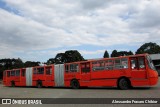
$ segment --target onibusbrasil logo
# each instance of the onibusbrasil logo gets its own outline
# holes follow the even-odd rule
[[[42,104],[42,101],[41,100],[37,100],[33,99],[35,100],[31,99],[2,99],[2,104]]]

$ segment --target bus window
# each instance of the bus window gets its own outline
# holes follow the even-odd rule
[[[70,71],[73,72],[78,72],[78,64],[70,64]]]
[[[150,69],[156,70],[155,66],[154,66],[153,62],[148,54],[147,58],[149,67],[150,67]]]
[[[79,72],[79,66],[80,65],[76,64],[75,65],[76,72]]]
[[[122,68],[128,68],[128,59],[126,58],[122,58],[121,61]]]
[[[90,64],[88,63],[85,63],[81,64],[81,69],[82,73],[85,73],[90,72]]]
[[[15,76],[20,76],[20,70],[16,70],[15,72]]]
[[[7,71],[7,77],[10,77],[10,71]]]
[[[70,64],[70,71],[73,72],[74,72],[74,64]]]
[[[69,72],[69,65],[65,65],[65,72]]]
[[[92,69],[93,71],[100,70],[104,70],[104,62],[102,61],[95,61],[97,62],[93,62],[92,65]]]
[[[33,70],[33,74],[37,74],[37,69],[35,67]]]
[[[140,57],[138,58],[139,64],[139,68],[141,69],[145,69],[145,61],[144,57]]]
[[[108,60],[106,61],[105,62],[105,69],[108,70],[113,70],[114,64],[114,60]]]
[[[121,69],[121,60],[119,59],[115,59],[115,67],[113,68],[117,69]]]
[[[25,69],[22,69],[22,76],[25,76]]]
[[[134,69],[138,69],[137,59],[136,58],[132,58],[131,61],[131,68]]]
[[[52,69],[50,68],[46,68],[46,73],[47,75],[51,75],[52,73]]]
[[[93,71],[97,70],[98,65],[99,67],[98,62],[92,62],[92,69]]]
[[[15,76],[15,71],[11,71],[11,76]]]
[[[37,68],[37,74],[44,74],[44,68]]]

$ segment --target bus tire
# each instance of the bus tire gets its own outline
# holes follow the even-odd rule
[[[15,82],[13,81],[11,81],[11,87],[15,87]]]
[[[43,86],[41,81],[37,81],[37,88],[42,88],[42,86]]]
[[[122,90],[126,90],[130,88],[131,85],[130,84],[129,80],[128,80],[125,78],[121,78],[118,82],[118,88]]]
[[[77,80],[72,80],[71,83],[71,87],[74,89],[79,89],[80,87],[79,81]]]

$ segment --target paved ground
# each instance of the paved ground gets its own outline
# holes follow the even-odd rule
[[[134,88],[130,90],[120,90],[116,88],[107,87],[99,88],[85,88],[76,90],[68,88],[41,88],[41,89],[33,87],[6,87],[1,84],[0,85],[0,98],[160,98],[160,80],[159,78],[159,82],[156,86],[149,88],[143,88],[145,87],[139,88]],[[106,104],[99,105],[101,104],[89,104],[83,105],[67,104],[65,105],[59,104],[55,105],[53,105],[58,107],[60,106],[64,106],[71,107],[75,106],[77,107],[82,106],[80,107],[89,106],[91,107],[96,106],[94,107],[100,106],[98,107],[105,106],[126,106],[130,107],[131,106],[138,106],[142,107],[149,106],[147,107],[153,106],[157,107],[160,106],[160,105],[141,105],[143,104],[137,105],[130,105],[124,104],[126,105],[119,104],[121,105],[116,104],[112,105],[110,104],[104,105]],[[18,106],[23,106],[21,105],[7,105],[9,106],[13,106],[17,107]],[[45,105],[48,106],[52,106],[50,105]],[[39,105],[42,106],[44,105]],[[0,106],[2,106],[1,104]],[[27,106],[26,104],[25,106]],[[37,106],[36,104],[35,106]]]

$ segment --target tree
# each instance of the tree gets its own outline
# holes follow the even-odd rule
[[[40,62],[28,61],[27,60],[24,64],[25,67],[30,67],[39,66]]]
[[[65,61],[66,63],[79,61],[83,61],[86,60],[82,57],[84,56],[80,56],[82,55],[76,50],[69,50],[65,52]]]
[[[40,62],[28,61],[27,61],[24,63],[20,58],[16,59],[14,58],[12,59],[8,58],[6,59],[0,59],[0,79],[2,79],[3,75],[3,71],[13,69],[27,67],[39,66]]]
[[[133,52],[132,51],[126,52],[128,51],[122,51],[118,52],[119,57],[120,56],[124,56],[133,55]]]
[[[23,68],[24,66],[24,64],[20,58],[16,59],[14,59],[12,60],[13,68]]]
[[[116,51],[118,50],[113,50],[111,54],[111,57],[118,57],[119,55],[120,54]]]
[[[61,64],[65,63],[65,53],[58,53],[55,58],[55,63],[57,64]]]
[[[69,50],[64,53],[59,53],[54,57],[56,58],[50,58],[47,62],[47,64],[60,64],[73,62],[80,61],[84,61],[85,60],[77,50]]]
[[[128,55],[126,51],[120,51],[119,53],[118,51],[118,56],[127,56]]]
[[[109,58],[109,54],[107,50],[106,50],[104,54],[103,58]]]
[[[49,58],[51,59],[47,60],[47,63],[46,64],[48,65],[56,63],[55,62],[55,58]]]
[[[130,55],[134,55],[132,51],[129,51],[128,54]]]
[[[152,54],[159,54],[160,52],[160,46],[155,43],[149,42],[150,43],[146,43],[141,46],[136,52],[136,54],[141,54],[145,53]]]
[[[8,59],[0,59],[0,79],[1,79],[3,75],[3,71],[6,70],[18,68],[20,68],[24,67],[24,65],[21,59],[20,58],[16,59],[12,58],[14,59],[6,58]]]
[[[111,56],[111,57],[115,57],[124,56],[133,55],[133,52],[132,51],[126,52],[128,51],[121,51],[117,52],[117,50],[113,50]]]

